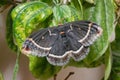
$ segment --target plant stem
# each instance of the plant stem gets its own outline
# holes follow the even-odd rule
[[[19,68],[19,63],[20,51],[18,49],[16,61],[14,68],[13,75],[13,79],[11,80],[16,80],[17,75]]]
[[[63,80],[68,80],[69,77],[74,74],[74,72],[70,72],[66,78]]]

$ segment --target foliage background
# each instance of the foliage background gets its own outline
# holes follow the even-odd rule
[[[106,64],[105,65],[105,73],[104,80],[115,78],[117,80],[119,80],[119,43],[119,39],[118,32],[119,34],[119,4],[116,5],[116,3],[120,3],[119,2],[119,0],[114,0],[117,2],[115,3],[113,0],[100,0],[102,1],[96,0],[95,1],[89,0],[75,0],[77,1],[72,0],[72,2],[71,6],[75,6],[75,8],[79,10],[81,12],[80,15],[81,15],[79,19],[84,19],[93,21],[101,25],[104,31],[104,32],[102,36],[91,48],[90,54],[88,55],[86,59],[85,59],[79,63],[78,63],[71,61],[71,63],[67,65],[71,66],[75,66],[78,67],[82,66],[87,67],[94,67],[99,65],[102,63]],[[23,32],[22,34],[20,31],[21,30],[17,31],[17,29],[20,29],[21,23],[18,25],[16,25],[13,21],[14,27],[10,28],[10,27],[12,23],[9,17],[9,13],[8,12],[7,23],[7,40],[9,47],[13,49],[14,50],[16,50],[15,46],[13,47],[12,48],[11,44],[14,45],[14,42],[12,42],[11,36],[16,34],[19,35],[20,33],[21,38],[26,38]],[[48,75],[51,76],[48,74],[43,74],[40,76],[39,76],[41,69],[40,67],[44,67],[43,66],[38,64],[42,64],[41,63],[39,59],[35,57],[29,57],[30,61],[30,65],[29,67],[34,76],[37,77],[41,78],[42,77]],[[114,30],[115,26],[116,26],[116,40],[111,44],[110,40],[111,36],[111,34]],[[14,36],[15,39],[17,44],[16,46],[20,48],[21,46],[21,44],[20,37]],[[3,1],[3,3],[1,3],[1,7],[2,5],[5,7],[10,6],[8,5],[15,4],[16,6],[15,2],[12,3],[7,1]],[[56,18],[62,14],[58,15],[55,14],[53,20],[53,22],[57,23],[58,24],[61,19]],[[17,78],[16,77],[16,73],[19,67],[18,62],[15,66],[13,79]],[[47,0],[46,3],[51,6],[52,5],[53,7],[52,3],[48,3],[52,1]],[[46,65],[45,71],[50,68],[50,65]],[[62,17],[65,15],[63,11],[62,16]],[[54,66],[54,70],[59,68],[55,67]],[[67,18],[69,19],[64,19],[70,21],[71,19]],[[112,65],[112,61],[114,61],[117,63],[113,63]],[[111,75],[109,78],[109,74],[111,73]],[[17,24],[17,19],[15,21]],[[15,32],[10,32],[13,30]],[[19,2],[17,1],[17,3],[21,3]],[[53,12],[55,12],[54,9]],[[115,13],[116,11],[117,15]],[[118,23],[117,27],[116,25]],[[26,25],[25,28],[27,28]],[[95,47],[96,49],[96,50],[94,49]],[[18,57],[17,60],[19,60]],[[44,61],[44,60],[45,59],[41,60]],[[25,1],[27,0],[23,0]],[[57,1],[59,0],[55,0]],[[79,14],[78,12],[77,14]],[[74,15],[73,17],[75,17]],[[32,25],[34,25],[33,23]],[[51,24],[53,25],[55,24]],[[28,32],[27,34],[29,34]],[[59,13],[59,10],[58,11]],[[76,18],[75,19],[76,21]],[[19,20],[18,21],[19,23]],[[9,34],[10,33],[12,34]],[[12,43],[9,43],[10,42]],[[38,68],[35,68],[36,67]]]

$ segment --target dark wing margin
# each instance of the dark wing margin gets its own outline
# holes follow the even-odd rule
[[[43,57],[49,54],[49,52],[51,48],[51,47],[54,43],[57,38],[57,34],[56,30],[54,31],[53,32],[54,28],[49,29],[48,27],[47,29],[43,29],[36,32],[32,34],[31,35],[30,37],[26,39],[27,40],[23,43],[22,52],[25,54],[31,54],[36,56]],[[51,34],[55,33],[54,34],[54,35]]]

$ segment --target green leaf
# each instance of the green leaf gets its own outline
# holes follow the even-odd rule
[[[105,73],[104,80],[108,80],[109,77],[111,72],[112,64],[112,55],[110,45],[105,53],[104,57],[105,63]]]
[[[89,55],[87,57],[84,61],[85,63],[89,65],[91,63],[94,61],[99,59],[105,52],[107,48],[109,43],[110,43],[109,40],[111,36],[111,34],[113,30],[115,17],[114,8],[114,4],[112,0],[96,0],[96,4],[95,5],[87,4],[88,3],[84,4],[84,18],[85,20],[89,20],[95,22],[101,26],[103,30],[103,34],[102,35],[95,43],[95,44],[92,45],[90,51]]]
[[[30,70],[34,76],[38,79],[43,80],[49,80],[47,79],[53,76],[59,71],[60,71],[61,67],[58,66],[54,66],[48,63],[49,62],[45,59],[47,58],[42,58],[41,56],[41,58],[33,56],[30,56],[29,59],[30,61],[29,66]]]
[[[70,18],[71,14],[70,8],[67,5],[60,5],[61,6],[57,5],[53,8],[53,15],[55,19],[55,22],[56,22],[56,26],[57,24],[62,24],[62,23],[65,23],[66,21],[68,21],[69,18]],[[67,15],[66,14],[67,14]],[[65,16],[66,15],[66,16]]]
[[[116,37],[114,41],[112,42],[111,47],[113,55],[113,61],[112,70],[110,78],[112,80],[112,79],[116,80],[120,80],[120,25],[119,23],[116,27],[115,34],[116,32],[116,36],[114,37]]]
[[[95,0],[84,0],[87,2],[91,4],[95,4]]]
[[[35,27],[40,23],[42,22],[52,14],[52,10],[51,7],[50,7],[45,3],[38,1],[35,1],[31,2],[25,3],[25,5],[18,6],[18,11],[16,7],[15,10],[14,9],[12,13],[13,19],[13,30],[14,36],[13,34],[15,42],[15,43],[21,50],[22,44],[24,41],[32,31],[32,30],[37,28]],[[17,15],[14,13],[18,12]]]
[[[76,20],[80,20],[81,19],[80,12],[78,12],[76,8],[72,6],[64,5],[57,5],[53,7],[53,18],[51,23],[50,26],[55,26],[61,24],[63,24],[67,22],[75,21]],[[66,16],[66,14],[67,14],[67,15]]]
[[[16,80],[17,78],[17,76],[19,68],[19,61],[20,55],[20,51],[18,49],[17,54],[16,62],[14,68],[12,80]]]
[[[120,55],[119,56],[120,50],[120,46],[119,48],[120,44],[120,33],[119,35],[120,31],[120,25],[119,23],[116,27],[115,32],[116,35],[114,36],[116,37],[114,41],[113,41],[111,45],[113,53],[114,52],[115,54],[115,52],[119,54],[118,55],[116,53],[116,57],[117,55],[119,57]]]
[[[15,8],[13,7],[12,6],[7,15],[6,26],[6,40],[9,48],[16,52],[17,52],[17,47],[14,43],[13,33],[13,29],[12,25],[13,23],[12,19],[10,15],[11,15],[11,11]]]
[[[20,11],[20,10],[24,8],[28,3],[23,3],[25,4],[20,4],[18,5],[12,10],[11,15],[13,21],[14,21],[16,17]]]
[[[83,0],[71,0],[71,6],[74,6],[77,10],[77,11],[81,12],[78,14],[80,14],[82,19],[83,19],[83,8],[82,4]]]

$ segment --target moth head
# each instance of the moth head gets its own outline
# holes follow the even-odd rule
[[[29,47],[29,42],[30,41],[26,40],[23,45],[21,49],[21,52],[26,55],[29,55],[31,52],[30,45]]]
[[[97,34],[98,33],[97,35],[100,36],[102,35],[103,29],[100,27],[97,28],[98,30]]]

